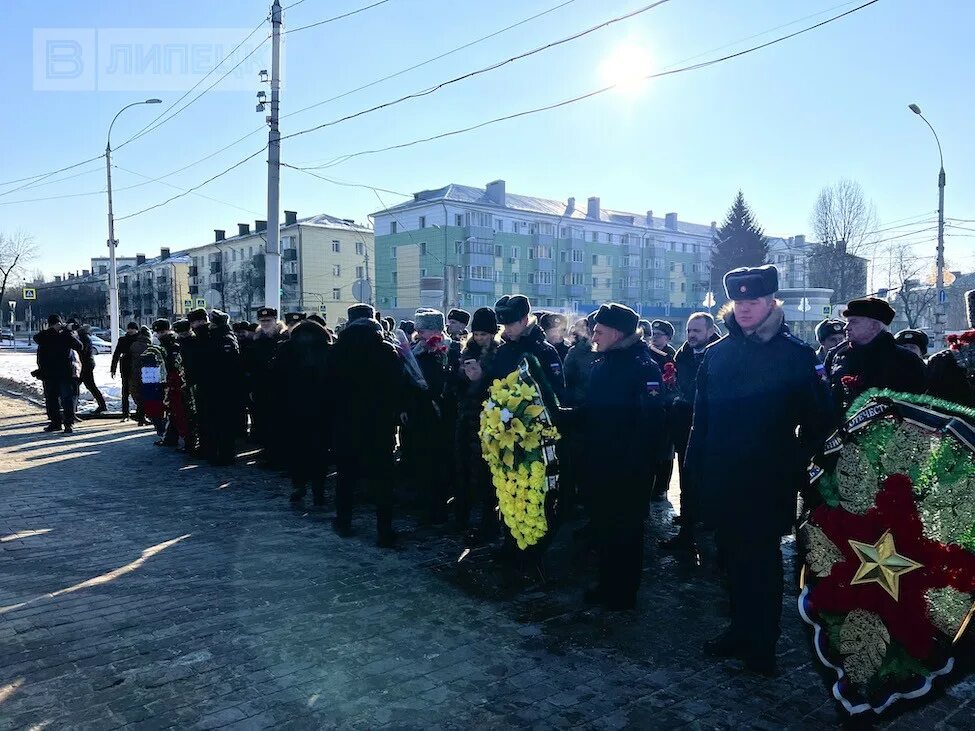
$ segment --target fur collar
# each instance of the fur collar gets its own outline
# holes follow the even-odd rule
[[[609,348],[606,352],[611,352],[617,350],[624,350],[634,345],[634,344],[642,341],[642,333],[638,329],[635,333],[623,338]]]

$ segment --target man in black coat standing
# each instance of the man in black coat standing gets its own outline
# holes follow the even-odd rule
[[[382,326],[376,321],[373,306],[357,303],[348,309],[348,321],[331,350],[332,380],[335,399],[333,441],[338,471],[335,529],[339,535],[350,536],[355,487],[360,484],[372,494],[377,513],[377,543],[382,547],[392,547],[395,542],[392,520],[394,465],[393,455],[397,420],[404,412],[405,385],[403,365],[395,346],[384,337]]]
[[[204,431],[208,435],[209,449],[208,457],[216,466],[230,466],[235,460],[235,443],[244,414],[243,392],[244,374],[239,344],[229,324],[229,315],[214,309],[211,314],[211,327],[207,344],[208,352],[205,359],[207,370],[203,380],[207,406],[204,418]]]
[[[258,308],[257,315],[259,327],[248,347],[245,354],[246,370],[252,402],[252,414],[251,439],[263,448],[261,459],[266,465],[272,465],[280,459],[280,442],[275,438],[276,406],[276,391],[277,385],[272,375],[273,363],[280,345],[285,342],[283,324],[277,320],[278,312],[275,308],[265,307]]]
[[[75,419],[75,402],[78,391],[78,379],[73,371],[71,351],[75,351],[80,358],[82,351],[82,345],[71,330],[65,327],[59,315],[53,314],[48,317],[48,328],[35,334],[33,339],[37,345],[37,361],[38,369],[34,372],[42,381],[47,415],[50,423],[43,431],[54,432],[63,429],[64,433],[72,433]]]
[[[825,370],[830,383],[838,418],[842,420],[846,411],[857,397],[868,389],[877,388],[917,394],[924,393],[926,385],[924,363],[917,355],[899,347],[888,328],[896,313],[886,300],[873,297],[867,297],[849,302],[842,315],[847,318],[846,332],[848,339],[829,352],[825,362]]]
[[[584,595],[587,603],[600,603],[612,612],[634,608],[641,578],[644,544],[644,520],[650,496],[651,469],[666,449],[666,429],[661,374],[637,328],[638,315],[626,306],[612,303],[601,306],[596,315],[593,339],[598,355],[591,373],[588,390],[576,418],[589,454],[580,466],[590,489],[594,541],[599,553],[599,582]]]
[[[501,345],[484,382],[487,389],[494,380],[504,378],[517,369],[525,355],[530,355],[537,359],[548,384],[561,404],[565,402],[565,387],[562,362],[556,349],[546,340],[544,331],[540,328],[531,312],[531,304],[527,297],[520,295],[509,296],[505,295],[497,301],[494,307],[498,323],[504,326]]]
[[[695,508],[694,488],[684,464],[692,422],[698,372],[708,346],[720,339],[713,316],[705,312],[698,312],[689,316],[686,327],[686,341],[677,351],[674,361],[676,368],[676,394],[670,409],[669,431],[677,454],[680,480],[680,529],[677,535],[661,543],[661,548],[672,550],[692,550],[694,546],[694,525],[697,519]]]
[[[778,287],[778,272],[774,266],[734,269],[725,275],[724,286],[734,308],[723,319],[729,334],[707,348],[698,373],[693,422],[685,464],[698,491],[700,514],[706,526],[714,529],[727,568],[731,611],[731,626],[704,647],[707,654],[718,657],[736,657],[745,662],[746,670],[767,675],[775,674],[775,648],[779,633],[783,594],[782,536],[794,527],[798,493],[808,482],[807,469],[811,458],[821,446],[832,426],[828,390],[814,350],[789,332],[782,309],[773,296]]]
[[[126,333],[119,338],[112,356],[111,365],[111,377],[115,377],[117,372],[121,372],[121,398],[122,420],[128,421],[130,413],[129,405],[130,389],[131,359],[131,347],[139,334],[139,324],[130,321],[126,326]]]
[[[77,328],[77,336],[82,345],[81,364],[81,382],[89,391],[96,402],[97,407],[91,415],[97,415],[106,411],[106,402],[95,381],[94,376],[95,361],[94,357],[95,353],[90,333],[90,326],[80,323]]]

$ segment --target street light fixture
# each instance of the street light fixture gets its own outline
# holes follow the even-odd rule
[[[116,241],[114,233],[114,225],[111,172],[111,148],[110,139],[112,128],[121,113],[134,106],[145,104],[159,104],[162,100],[155,98],[133,103],[121,108],[111,122],[108,131],[105,156],[106,160],[108,202],[108,222],[109,234],[108,243],[110,260],[109,277],[109,313],[110,319],[111,341],[113,352],[117,344],[120,323],[119,316],[116,253]]]
[[[944,253],[944,192],[946,180],[942,149],[938,136],[932,125],[923,115],[920,107],[916,103],[908,104],[909,109],[921,118],[929,128],[934,136],[939,150],[940,168],[938,181],[939,195],[938,222],[937,263],[936,277],[937,301],[935,312],[935,337],[940,338],[944,333],[946,296],[944,290],[944,272],[945,268]]]

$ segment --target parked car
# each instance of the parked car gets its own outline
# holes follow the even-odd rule
[[[14,335],[11,329],[7,328],[0,328],[0,341],[8,340],[12,342],[15,340]]]
[[[90,337],[93,349],[96,354],[111,353],[112,349],[111,343],[95,335],[91,334]]]

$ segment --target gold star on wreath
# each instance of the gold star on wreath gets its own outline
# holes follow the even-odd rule
[[[920,563],[897,553],[893,538],[888,530],[874,545],[851,540],[848,541],[861,563],[850,585],[877,583],[897,602],[899,597],[899,580],[902,575],[923,567]]]

